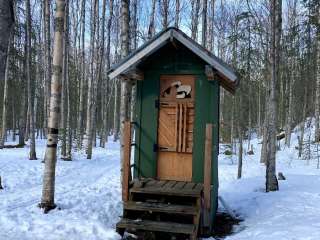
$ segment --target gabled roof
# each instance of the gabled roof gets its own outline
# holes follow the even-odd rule
[[[239,83],[239,79],[235,71],[229,66],[195,41],[189,37],[180,30],[174,27],[170,27],[154,36],[152,39],[148,41],[140,47],[118,63],[111,67],[108,71],[108,77],[112,79],[120,75],[125,73],[134,68],[149,56],[174,39],[181,43],[215,70],[220,77],[221,85],[231,92],[233,92]]]

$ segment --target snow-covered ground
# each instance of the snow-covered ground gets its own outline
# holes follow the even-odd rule
[[[38,161],[27,161],[28,147],[21,149],[8,149],[0,150],[0,172],[5,190],[0,191],[0,240],[36,240],[41,239],[96,240],[121,239],[115,232],[114,227],[122,211],[120,193],[119,170],[119,144],[109,141],[106,149],[94,148],[92,160],[86,160],[84,153],[74,153],[72,162],[58,161],[57,167],[56,190],[56,202],[60,208],[44,214],[36,207],[40,200],[43,168],[42,160],[46,142],[38,139],[37,146]],[[292,136],[291,148],[285,148],[282,140],[280,144],[281,149],[277,154],[277,171],[283,172],[287,180],[279,182],[281,191],[269,193],[264,193],[265,179],[265,167],[259,162],[261,145],[261,139],[252,139],[254,155],[244,155],[243,170],[243,176],[242,180],[237,180],[237,157],[220,154],[219,162],[220,194],[228,204],[244,221],[234,229],[234,234],[225,239],[230,240],[299,240],[320,240],[320,169],[317,169],[317,159],[313,151],[311,161],[298,159],[296,150],[298,133],[296,129]],[[307,129],[305,139],[309,137],[309,131],[314,129]],[[227,146],[221,145],[221,154]]]

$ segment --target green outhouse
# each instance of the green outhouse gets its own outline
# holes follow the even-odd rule
[[[178,29],[174,28],[168,28],[157,35],[110,69],[108,75],[110,79],[118,77],[125,81],[134,81],[137,90],[136,96],[135,117],[133,123],[127,123],[123,132],[124,162],[123,168],[124,176],[122,185],[123,189],[123,217],[117,225],[117,230],[121,234],[125,231],[141,234],[152,234],[160,239],[165,239],[166,234],[170,236],[188,236],[192,239],[196,239],[199,235],[207,235],[212,229],[217,206],[218,186],[219,109],[219,103],[220,85],[233,94],[238,84],[238,78],[233,69]],[[130,158],[131,146],[134,150],[134,154]],[[130,130],[130,125],[134,130]]]

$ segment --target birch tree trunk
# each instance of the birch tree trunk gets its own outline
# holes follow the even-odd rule
[[[63,55],[63,40],[64,28],[65,6],[65,0],[56,0],[56,8],[54,36],[53,57],[53,62],[51,86],[50,111],[49,119],[48,124],[48,136],[46,152],[45,157],[45,164],[43,180],[43,185],[41,202],[39,205],[40,208],[43,208],[45,213],[56,207],[54,200],[55,182],[55,173],[57,153],[57,149],[59,128],[60,112],[61,90],[62,65]]]
[[[30,133],[29,131],[30,139],[30,145],[29,160],[37,160],[36,154],[35,137],[35,132],[34,111],[34,82],[31,77],[31,17],[30,0],[26,0],[26,30],[27,38],[26,69],[26,74],[28,85],[28,101],[29,117],[29,121]]]
[[[0,79],[3,79],[5,74],[6,65],[7,57],[7,51],[9,43],[9,39],[8,37],[13,30],[12,25],[13,27],[14,21],[14,1],[12,0],[5,0],[7,1],[2,0],[1,2],[0,0],[0,32],[3,33],[7,33],[5,34],[0,34]]]
[[[268,152],[268,156],[266,162],[266,192],[279,190],[277,177],[276,176],[276,131],[277,111],[276,84],[278,79],[279,73],[279,58],[281,27],[281,8],[282,0],[270,0],[271,10],[271,57],[270,61],[271,63],[271,78],[270,85],[269,112],[268,110],[269,117],[268,132],[269,130]]]

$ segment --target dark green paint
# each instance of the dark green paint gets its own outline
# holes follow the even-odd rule
[[[140,68],[144,73],[144,80],[138,83],[137,88],[137,97],[136,120],[137,126],[135,140],[136,144],[135,155],[135,166],[134,177],[156,177],[156,165],[157,156],[153,149],[153,146],[157,140],[158,110],[155,106],[155,102],[159,97],[159,80],[161,75],[169,75],[188,74],[196,76],[195,89],[196,93],[195,102],[194,144],[193,149],[193,174],[192,178],[193,182],[203,182],[204,166],[205,127],[208,122],[213,124],[213,142],[212,161],[213,159],[212,169],[212,221],[214,217],[217,204],[218,188],[218,168],[219,112],[219,85],[217,81],[208,81],[204,73],[205,63],[195,55],[183,46],[178,44],[178,48],[176,50],[170,43],[144,61]]]

